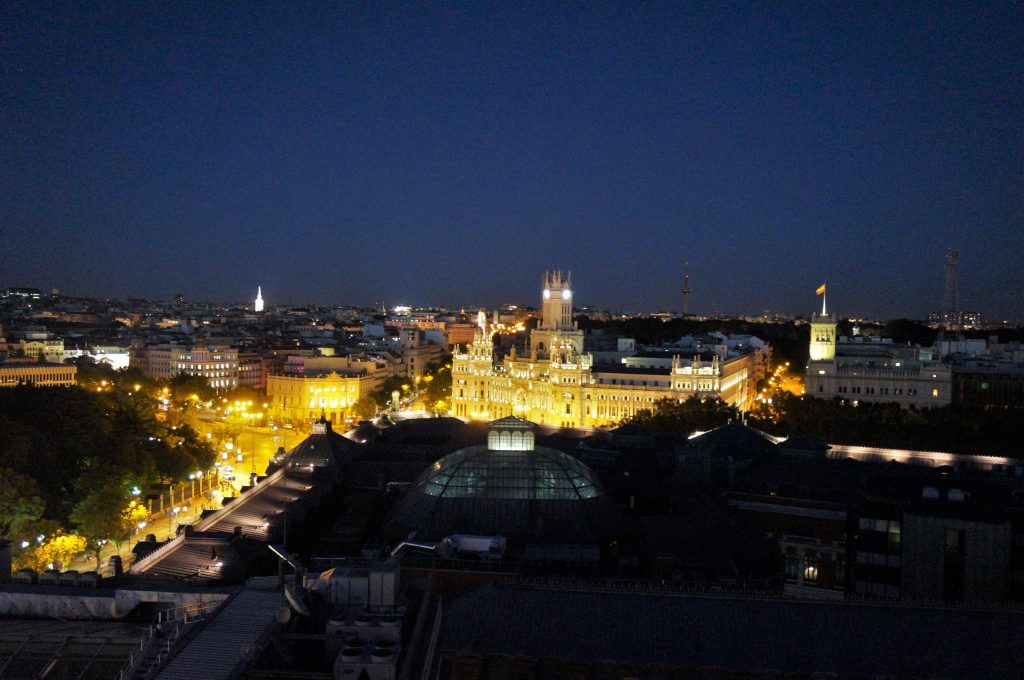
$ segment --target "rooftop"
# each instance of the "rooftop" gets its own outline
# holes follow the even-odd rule
[[[892,677],[1018,678],[1024,663],[1024,651],[1015,639],[1024,622],[1020,612],[763,599],[692,597],[489,586],[456,599],[447,607],[441,649],[486,655],[506,654],[529,658],[660,664],[693,669],[772,670],[780,674],[830,673],[839,678]]]

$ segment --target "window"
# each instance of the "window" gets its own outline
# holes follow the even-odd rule
[[[814,554],[806,554],[804,558],[803,567],[803,578],[805,582],[816,583],[818,579],[818,557]]]
[[[800,565],[798,556],[792,548],[787,549],[785,557],[785,576],[789,579],[796,579],[798,576],[799,567]]]

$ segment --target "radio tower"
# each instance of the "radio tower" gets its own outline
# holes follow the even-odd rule
[[[683,302],[683,317],[689,317],[689,297],[692,291],[689,285],[688,268],[688,262],[684,262],[684,275],[682,292]]]
[[[959,322],[959,306],[957,280],[957,263],[960,253],[954,249],[948,249],[944,267],[945,271],[945,282],[944,319],[947,329],[954,330]]]

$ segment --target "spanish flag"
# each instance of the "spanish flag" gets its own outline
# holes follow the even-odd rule
[[[822,285],[818,287],[816,291],[816,295],[824,295],[826,291],[826,286],[824,282]]]

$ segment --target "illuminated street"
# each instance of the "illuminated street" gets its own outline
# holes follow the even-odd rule
[[[248,483],[249,475],[254,472],[258,475],[265,474],[268,464],[280,447],[288,451],[303,439],[310,432],[297,429],[262,427],[244,427],[231,448],[222,447],[218,454],[218,461],[223,465],[233,468],[235,478],[233,482],[236,489]],[[214,432],[215,424],[200,420],[196,428],[202,436]]]

